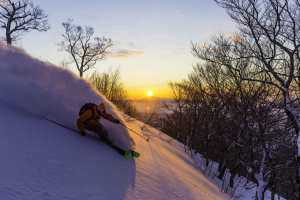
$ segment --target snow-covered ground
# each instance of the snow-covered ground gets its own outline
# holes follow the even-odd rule
[[[236,200],[254,200],[256,195],[257,185],[254,183],[241,176],[236,176],[234,179],[234,185],[232,188],[229,186],[230,176],[231,175],[229,170],[226,170],[225,175],[221,181],[218,177],[219,174],[218,169],[218,163],[213,161],[210,161],[208,166],[206,166],[206,159],[200,154],[194,154],[193,158],[195,162],[199,169],[217,185],[223,191],[231,196],[231,199]],[[268,189],[265,193],[265,195],[264,199],[267,200],[271,200],[271,193]],[[285,200],[286,199],[276,194],[275,195],[275,199],[281,200]]]
[[[0,171],[0,199],[11,200],[102,200],[119,200],[123,199],[154,200],[209,200],[228,199],[227,195],[223,193],[195,167],[193,159],[185,153],[182,145],[162,133],[135,120],[125,117],[112,105],[99,94],[92,89],[85,81],[79,80],[68,72],[34,59],[19,50],[1,48],[0,53],[0,139],[0,156],[1,160]],[[136,150],[141,153],[141,157],[135,160],[126,160],[112,149],[99,141],[96,137],[82,137],[78,134],[43,119],[44,116],[73,128],[80,105],[89,101],[96,102],[105,101],[111,113],[126,123],[129,127],[142,132],[150,138],[150,143],[142,138],[121,128],[105,122],[105,126],[111,132],[113,142],[126,146],[135,146]]]

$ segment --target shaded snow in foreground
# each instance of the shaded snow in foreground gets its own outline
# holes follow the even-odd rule
[[[169,138],[150,128],[142,129],[151,139],[150,144],[138,136],[132,135],[137,145],[137,150],[141,153],[141,157],[135,161],[125,159],[110,148],[100,142],[94,137],[84,137],[43,120],[31,117],[21,112],[0,106],[1,113],[0,118],[0,156],[3,160],[0,166],[0,199],[13,200],[17,199],[28,200],[52,199],[69,200],[80,200],[85,199],[94,200],[98,199],[108,200],[133,199],[146,200],[150,199],[161,200],[184,200],[211,200],[226,199],[226,195],[222,194],[217,187],[212,183],[194,167],[192,159],[185,154],[180,144],[174,142],[168,143]],[[135,121],[129,121],[129,126],[138,130],[143,125]]]

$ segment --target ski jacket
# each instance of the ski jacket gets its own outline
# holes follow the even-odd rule
[[[85,110],[79,115],[79,119],[77,121],[77,126],[82,134],[84,135],[85,134],[84,131],[86,122],[90,121],[94,121],[98,123],[100,123],[97,121],[101,119],[101,117],[102,117],[114,123],[120,123],[120,121],[112,116],[113,115],[108,114],[105,110],[103,111],[102,112],[97,109],[97,105],[95,105]]]

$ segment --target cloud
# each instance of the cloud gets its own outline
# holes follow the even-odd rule
[[[144,52],[140,50],[134,50],[122,49],[118,49],[120,50],[113,51],[109,53],[108,57],[117,58],[126,58],[136,56],[140,56],[144,55]]]

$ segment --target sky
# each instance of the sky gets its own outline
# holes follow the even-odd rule
[[[168,88],[168,83],[174,81],[182,80],[191,72],[193,67],[199,60],[194,57],[191,52],[191,42],[208,42],[210,38],[221,33],[231,33],[235,31],[235,26],[223,9],[217,6],[213,0],[96,0],[32,0],[35,4],[40,6],[48,15],[51,28],[49,31],[44,33],[34,32],[27,33],[17,41],[17,46],[23,48],[29,53],[43,60],[59,65],[64,61],[68,61],[69,58],[67,54],[59,50],[58,44],[62,39],[63,28],[61,24],[69,19],[73,19],[75,24],[91,26],[95,29],[95,35],[108,37],[113,40],[114,46],[112,50],[114,54],[106,58],[106,60],[98,62],[95,70],[91,71],[104,72],[119,69],[121,73],[122,80],[128,91],[130,98],[140,98],[146,96],[147,90],[153,90],[154,96],[161,97],[170,97],[170,91]],[[67,67],[76,73],[74,66],[71,64]]]

